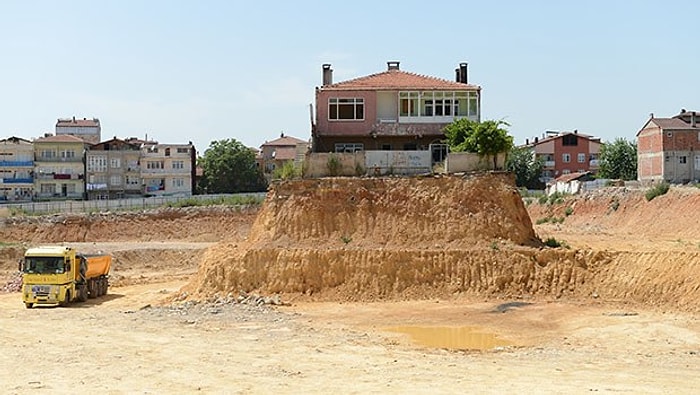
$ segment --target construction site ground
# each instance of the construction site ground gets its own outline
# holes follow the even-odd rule
[[[22,220],[7,219],[0,230],[0,286],[16,277],[17,261],[27,246],[62,242],[86,252],[110,252],[114,258],[109,295],[63,308],[45,307],[24,309],[19,292],[0,293],[0,381],[4,394],[94,392],[110,394],[155,393],[615,393],[696,393],[700,383],[700,317],[697,303],[700,236],[697,223],[698,191],[678,189],[647,203],[641,191],[610,189],[570,198],[556,204],[525,204],[535,232],[542,241],[550,237],[564,242],[570,251],[618,252],[622,254],[640,254],[642,262],[652,254],[668,254],[670,261],[685,258],[677,273],[649,283],[650,295],[623,297],[603,287],[595,292],[485,292],[429,293],[410,298],[352,297],[346,294],[281,294],[282,305],[257,303],[255,298],[236,303],[239,293],[205,295],[199,299],[185,297],[184,289],[194,293],[210,259],[218,259],[225,245],[235,249],[247,242],[260,209],[201,208],[197,209],[165,209],[148,213],[54,216]],[[399,327],[460,328],[475,334],[472,348],[433,347],[395,330]],[[686,289],[682,304],[656,297],[679,288]],[[501,345],[482,348],[479,343],[495,340]],[[644,275],[631,271],[629,282],[638,281]],[[563,222],[541,219],[564,218]]]

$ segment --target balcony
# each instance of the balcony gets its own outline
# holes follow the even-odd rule
[[[591,168],[592,167],[598,167],[599,165],[599,160],[590,160],[589,164]]]
[[[551,160],[553,161],[544,161],[544,167],[555,167],[555,161]]]
[[[1,162],[0,160],[0,167],[33,167],[35,162],[31,161],[6,161],[2,160]]]
[[[84,160],[83,159],[82,157],[60,158],[62,157],[43,157],[39,156],[35,161],[36,162],[51,162],[72,163],[80,163]]]
[[[3,184],[23,184],[21,183],[28,184],[32,184],[33,182],[33,178],[3,178],[2,181]]]

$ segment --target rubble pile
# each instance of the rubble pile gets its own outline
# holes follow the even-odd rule
[[[0,288],[0,292],[6,293],[13,292],[20,292],[22,288],[22,272],[16,272],[11,276],[9,281],[4,285]]]

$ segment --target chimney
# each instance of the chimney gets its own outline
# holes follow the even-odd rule
[[[455,76],[455,81],[459,83],[460,81],[460,70],[461,69],[457,68],[455,70],[456,78]]]
[[[525,143],[525,145],[529,145],[529,139],[526,138]]]
[[[696,113],[697,112],[693,111],[691,113],[691,127],[696,127]]]
[[[333,70],[331,68],[331,64],[323,64],[322,69],[322,82],[323,86],[331,85],[332,83],[332,74]]]
[[[459,80],[458,82],[466,84],[468,83],[467,69],[467,65],[469,65],[465,62],[463,62],[459,64]]]
[[[680,113],[682,114],[686,113],[686,109],[685,108],[681,108]]]
[[[74,115],[72,118],[72,122],[75,123],[76,122],[75,117]]]
[[[389,61],[388,60],[387,65],[389,71],[394,70],[400,70],[399,66],[400,62],[398,61]]]
[[[534,137],[534,143],[537,144],[538,142],[538,137]]]

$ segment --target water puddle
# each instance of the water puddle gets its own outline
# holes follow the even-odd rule
[[[397,327],[386,328],[391,331],[410,335],[414,343],[427,347],[454,350],[492,350],[496,348],[513,345],[513,343],[503,339],[499,338],[496,334],[480,332],[477,328],[471,327],[431,327],[409,326],[401,326]]]

